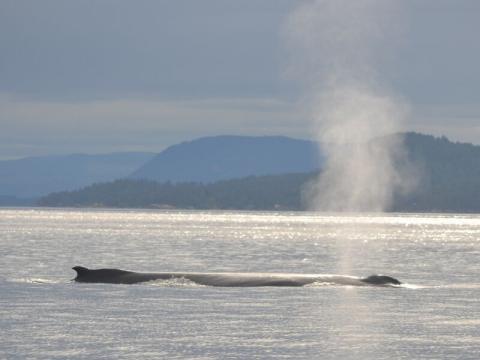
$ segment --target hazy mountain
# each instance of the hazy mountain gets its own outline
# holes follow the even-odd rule
[[[49,206],[96,206],[119,207],[164,207],[210,209],[255,209],[274,210],[279,209],[304,210],[305,206],[303,189],[305,184],[316,177],[317,173],[289,174],[262,176],[252,176],[240,179],[226,180],[208,184],[196,183],[163,183],[141,180],[123,180],[90,186],[81,190],[52,194],[42,199],[39,204]],[[407,196],[399,195],[390,211],[441,212],[480,212],[480,146],[451,142],[447,139],[413,133],[409,133],[405,135],[406,152],[417,171],[419,185],[416,191]],[[179,168],[184,164],[178,163]]]
[[[34,206],[38,200],[38,197],[34,197],[30,198],[13,196],[8,196],[0,195],[0,206],[20,207],[29,206]]]
[[[127,152],[98,155],[91,155],[77,154],[61,156],[30,157],[17,160],[0,161],[0,193],[3,197],[3,204],[7,203],[12,196],[19,198],[26,198],[40,196],[56,191],[71,190],[98,182],[104,182],[127,176],[154,156],[154,153],[136,152]]]
[[[172,146],[163,151],[133,173],[129,178],[136,179],[145,179],[159,181],[186,182],[190,181],[206,183],[227,179],[239,178],[254,175],[267,175],[317,171],[320,166],[317,146],[314,142],[283,137],[274,137],[218,136],[216,137],[206,137]]]

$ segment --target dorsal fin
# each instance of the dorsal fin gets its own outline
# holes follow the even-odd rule
[[[86,274],[89,270],[88,268],[80,266],[73,266],[75,267],[71,268],[77,272],[77,277]]]

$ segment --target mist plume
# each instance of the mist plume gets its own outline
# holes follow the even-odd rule
[[[305,103],[312,121],[315,137],[321,145],[321,152],[326,161],[318,181],[310,186],[310,205],[312,209],[334,211],[382,211],[390,207],[396,193],[409,191],[413,183],[406,178],[405,166],[401,168],[397,165],[405,162],[403,145],[400,136],[389,136],[403,130],[402,126],[408,107],[390,88],[382,75],[383,67],[392,57],[392,51],[401,35],[401,2],[392,0],[315,0],[302,3],[290,16],[287,27],[287,37],[292,58],[289,74],[300,80],[306,89]]]

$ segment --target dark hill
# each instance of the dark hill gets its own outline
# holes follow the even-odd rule
[[[418,170],[419,183],[416,191],[406,197],[399,197],[395,203],[393,210],[399,211],[464,212],[480,212],[480,147],[467,143],[451,142],[445,137],[437,137],[415,133],[407,133],[404,140],[410,160]]]
[[[314,142],[283,137],[255,137],[233,136],[218,136],[216,137],[206,137],[172,146],[163,151],[132,174],[130,179],[145,179],[158,181],[187,182],[191,181],[205,183],[228,179],[240,178],[255,175],[269,175],[289,173],[311,172],[319,169],[318,150]]]

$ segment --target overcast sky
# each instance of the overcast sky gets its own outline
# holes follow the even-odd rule
[[[0,159],[16,158],[30,155],[63,154],[76,152],[93,153],[136,150],[159,151],[169,145],[201,136],[222,134],[285,135],[300,138],[311,138],[311,124],[301,105],[304,90],[288,71],[288,66],[295,54],[286,47],[285,24],[290,13],[300,4],[301,0],[137,0],[133,1],[115,0],[0,0]],[[379,71],[392,88],[410,107],[406,129],[447,136],[456,141],[480,142],[480,0],[391,0],[401,3],[402,31],[390,59]]]

